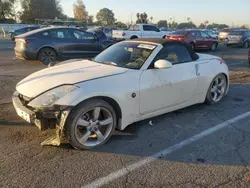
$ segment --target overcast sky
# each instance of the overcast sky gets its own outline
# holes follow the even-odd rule
[[[174,17],[177,22],[182,22],[187,20],[187,17],[190,17],[195,24],[199,24],[207,19],[211,23],[225,23],[231,26],[233,22],[240,25],[245,24],[250,25],[250,0],[183,0],[119,0],[83,0],[90,15],[95,15],[102,8],[108,8],[112,10],[115,14],[115,18],[126,23],[131,20],[131,13],[134,21],[135,21],[137,12],[146,12],[149,16],[154,18],[154,23],[162,19],[169,20],[170,17]],[[69,16],[73,17],[73,3],[77,0],[60,0],[65,14]]]

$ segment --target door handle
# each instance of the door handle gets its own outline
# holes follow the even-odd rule
[[[199,69],[199,64],[195,64],[196,75],[199,76],[200,76]]]

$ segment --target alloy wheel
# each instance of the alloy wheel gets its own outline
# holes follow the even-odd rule
[[[41,60],[44,64],[48,64],[53,61],[55,60],[55,54],[51,51],[44,51],[44,52],[41,56]]]
[[[95,107],[83,113],[80,117],[76,122],[75,131],[75,135],[77,140],[81,145],[89,147],[94,147],[103,143],[109,136],[112,131],[112,129],[114,124],[114,120],[112,115],[110,111],[107,109],[103,107]]]
[[[226,92],[227,83],[224,76],[220,75],[216,77],[213,82],[211,89],[211,96],[213,101],[216,102],[220,101],[222,99]]]

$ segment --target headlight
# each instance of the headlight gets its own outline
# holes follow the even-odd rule
[[[39,96],[33,100],[28,104],[30,106],[39,108],[40,107],[49,107],[53,105],[56,101],[72,92],[78,88],[79,87],[77,87],[73,85],[64,85],[59,87],[58,87],[48,91]]]

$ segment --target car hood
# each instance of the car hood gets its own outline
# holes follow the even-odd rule
[[[33,98],[37,96],[46,91],[61,85],[68,84],[73,84],[93,79],[125,73],[128,69],[118,67],[114,66],[97,63],[87,60],[81,60],[83,61],[78,61],[67,63],[52,67],[43,69],[43,70],[34,73],[24,79],[17,84],[16,90],[23,95],[30,98]]]

